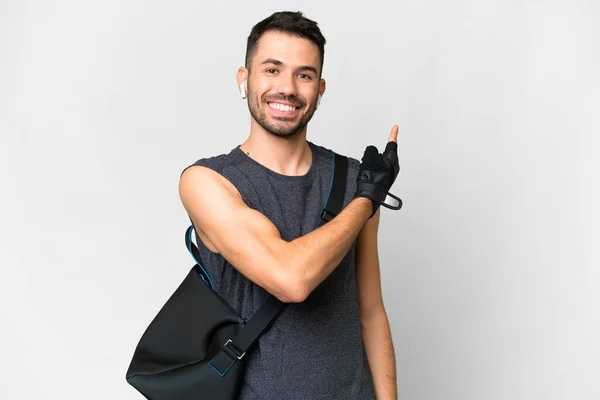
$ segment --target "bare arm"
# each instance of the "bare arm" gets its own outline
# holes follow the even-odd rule
[[[217,252],[221,254],[245,276],[284,302],[301,302],[335,269],[349,249],[372,212],[372,201],[365,198],[354,199],[331,221],[319,228],[290,242],[283,240],[275,225],[263,214],[247,206],[233,184],[216,172],[202,166],[195,166],[187,169],[181,176],[179,190],[182,202],[201,238]]]
[[[382,297],[380,270],[377,239],[380,214],[379,210],[364,226],[358,236],[356,248],[356,271],[359,295],[361,330],[366,353],[371,371],[377,400],[393,400],[397,399],[396,363],[390,328]]]

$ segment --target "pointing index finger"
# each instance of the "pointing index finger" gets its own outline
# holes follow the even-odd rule
[[[398,125],[394,125],[389,136],[388,141],[393,141],[397,143],[397,138],[399,129]]]

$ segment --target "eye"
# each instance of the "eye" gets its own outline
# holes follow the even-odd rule
[[[298,76],[302,79],[311,79],[313,78],[309,75],[305,74],[299,74]]]
[[[274,69],[270,68],[272,69],[267,69],[266,72],[269,73],[269,74],[279,72],[275,69]]]

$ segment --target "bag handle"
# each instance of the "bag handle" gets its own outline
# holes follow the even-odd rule
[[[214,292],[214,285],[208,273],[202,265],[201,258],[199,250],[192,240],[192,234],[196,231],[192,223],[187,229],[185,235],[185,241],[186,247],[190,253],[192,257],[196,262],[196,264],[199,268],[198,273],[204,282],[210,286]]]

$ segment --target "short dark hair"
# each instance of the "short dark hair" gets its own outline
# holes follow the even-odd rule
[[[303,12],[297,12],[283,11],[273,13],[272,15],[257,23],[252,29],[247,41],[245,64],[246,68],[250,69],[250,65],[260,38],[265,32],[272,31],[284,32],[293,35],[307,39],[317,45],[320,53],[320,67],[322,71],[324,60],[324,48],[326,41],[319,28],[317,23],[303,16]]]

